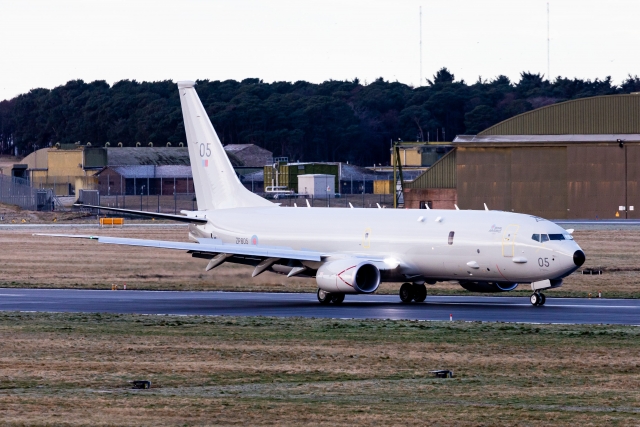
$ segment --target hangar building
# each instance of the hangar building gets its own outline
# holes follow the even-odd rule
[[[455,148],[405,188],[405,207],[417,208],[428,204],[436,208],[451,208],[455,202],[462,209],[482,209],[485,202],[491,209],[527,213],[551,219],[591,219],[640,218],[640,93],[587,98],[550,105],[519,115],[495,125],[476,135],[463,135],[456,137],[452,144]]]

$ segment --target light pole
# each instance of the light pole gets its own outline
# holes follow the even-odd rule
[[[140,209],[142,212],[143,208],[143,197],[145,186],[146,185],[142,185],[140,195]]]
[[[628,219],[628,213],[629,209],[628,202],[628,196],[627,191],[628,193],[627,170],[627,152],[626,148],[625,141],[621,139],[617,139],[618,144],[620,148],[624,150],[624,176],[625,174],[624,183],[624,189],[625,207],[624,211],[625,215],[625,219]]]

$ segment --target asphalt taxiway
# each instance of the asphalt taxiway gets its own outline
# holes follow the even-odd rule
[[[317,301],[315,294],[301,293],[192,292],[145,291],[121,290],[115,291],[48,289],[25,289],[1,288],[0,293],[0,311],[69,312],[93,312],[186,315],[271,316],[280,317],[295,317],[397,319],[448,321],[451,315],[453,320],[472,321],[495,321],[533,323],[608,324],[640,325],[640,300],[553,298],[552,294],[548,292],[545,307],[532,307],[527,297],[448,296],[429,296],[426,303],[401,304],[396,295],[348,295],[343,304],[320,305]]]

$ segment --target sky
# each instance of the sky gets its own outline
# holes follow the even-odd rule
[[[87,81],[104,80],[111,84],[124,79],[143,81],[208,79],[215,80],[259,78],[267,82],[304,80],[317,83],[327,80],[352,80],[357,77],[365,84],[378,78],[418,86],[442,67],[447,67],[456,77],[470,83],[504,74],[516,82],[524,71],[553,76],[588,79],[611,77],[618,85],[630,74],[640,74],[640,47],[639,0],[333,0],[153,0],[0,0],[0,101],[37,88],[53,88],[75,79]],[[550,67],[547,60],[547,25],[549,21]],[[547,21],[547,3],[551,12]]]

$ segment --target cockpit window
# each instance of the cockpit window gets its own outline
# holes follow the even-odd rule
[[[533,234],[532,236],[532,240],[539,242],[555,241],[564,240],[573,240],[573,236],[571,234],[567,233],[563,233],[561,234]]]
[[[563,234],[549,234],[549,240],[555,241],[558,240],[565,240],[565,238]]]

